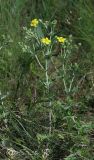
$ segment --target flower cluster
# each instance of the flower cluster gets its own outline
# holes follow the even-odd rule
[[[37,27],[37,26],[39,22],[39,20],[37,19],[33,19],[30,24],[32,27]]]
[[[41,43],[46,44],[44,45],[48,45],[51,44],[51,40],[47,37],[43,37],[41,40]],[[32,27],[37,27],[39,23],[39,20],[37,19],[33,19],[30,24]],[[56,37],[57,41],[60,43],[64,43],[66,40],[66,38],[59,36],[61,37],[57,36]]]
[[[65,42],[66,38],[57,36],[56,39],[57,37],[58,42],[63,43]]]
[[[42,37],[41,41],[43,44],[47,44],[47,45],[51,43],[51,40],[47,37],[43,38]]]

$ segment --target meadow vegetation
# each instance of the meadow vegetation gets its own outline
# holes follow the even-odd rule
[[[1,0],[0,3],[0,78],[0,160],[94,160],[94,4],[93,0],[25,0]]]

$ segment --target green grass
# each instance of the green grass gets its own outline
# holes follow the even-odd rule
[[[0,73],[0,159],[5,160],[9,159],[12,160],[56,160],[93,160],[94,155],[93,151],[94,143],[93,145],[94,126],[93,122],[94,120],[93,116],[94,112],[93,105],[94,107],[94,39],[94,5],[92,0],[65,0],[44,0],[6,0],[8,1],[1,0],[0,3]],[[60,46],[53,42],[52,53],[58,55],[56,56],[48,57],[48,70],[42,70],[38,61],[45,67],[45,56],[39,53],[44,53],[45,49],[38,46],[37,42],[33,40],[25,39],[25,31],[23,31],[23,27],[27,27],[27,32],[30,28],[30,20],[36,18],[49,21],[51,26],[52,20],[57,20],[57,24],[52,38],[54,41],[54,35],[64,35],[67,39],[72,36],[72,40],[71,44],[72,48],[68,48],[67,54],[71,53],[69,57],[64,60],[60,53]],[[38,60],[28,51],[23,52],[24,44],[30,47],[31,52],[35,44],[35,50],[34,54],[38,55]],[[50,31],[50,25],[46,34],[44,27],[40,27],[38,31],[38,36],[40,36],[44,33],[47,37]],[[65,87],[64,80],[66,81],[67,87],[73,82],[71,89],[71,92],[67,92]],[[51,81],[50,88],[47,88],[47,75]],[[65,66],[65,74],[64,72],[63,63]],[[22,46],[18,45],[21,41]],[[51,108],[49,109],[50,104]]]

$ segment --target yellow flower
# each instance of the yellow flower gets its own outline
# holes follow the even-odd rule
[[[56,39],[57,37],[58,42],[63,43],[65,42],[66,38],[57,36]]]
[[[42,37],[41,42],[44,44],[49,45],[51,42],[51,40],[47,37],[43,38]]]
[[[39,23],[38,19],[33,19],[30,24],[32,27],[37,27],[38,23]]]

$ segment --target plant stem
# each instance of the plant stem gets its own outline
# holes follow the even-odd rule
[[[49,82],[48,69],[48,59],[46,59],[45,63],[45,67],[46,73],[45,71],[46,80],[46,84],[47,92],[49,95]],[[52,113],[51,104],[51,100],[49,103],[49,109],[50,107],[49,112],[49,135],[51,135],[52,129]]]
[[[46,84],[47,90],[49,93],[49,82],[48,69],[48,62],[47,58],[45,62],[45,66],[46,74],[45,72],[46,76]]]

